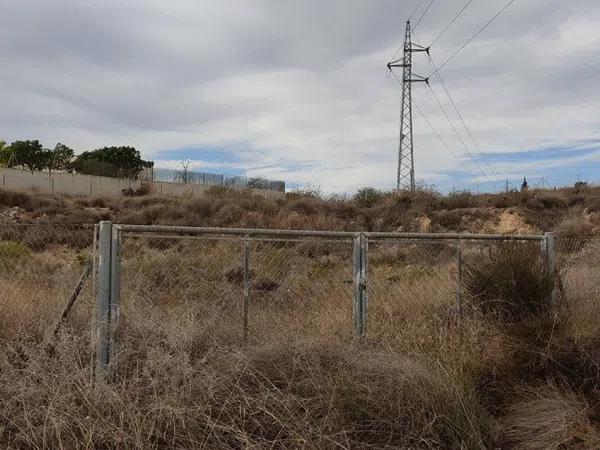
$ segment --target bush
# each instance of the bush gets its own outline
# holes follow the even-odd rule
[[[0,241],[0,260],[8,259],[21,258],[27,256],[31,253],[30,249],[26,246],[20,243],[12,241]]]
[[[217,185],[209,186],[206,192],[206,197],[211,198],[223,198],[234,193],[234,189],[230,187]]]
[[[354,201],[359,207],[368,208],[372,207],[382,199],[387,196],[387,194],[372,187],[365,187],[358,190],[354,197]]]
[[[504,319],[522,319],[530,315],[546,311],[549,307],[550,295],[553,289],[553,277],[547,273],[546,267],[537,245],[529,245],[519,242],[507,242],[491,248],[487,254],[473,258],[465,263],[463,273],[464,287],[471,297],[471,301],[485,314]]]
[[[29,194],[24,192],[0,189],[0,205],[10,207],[21,207],[26,208],[30,206],[32,200]]]
[[[450,210],[455,209],[477,207],[479,204],[478,198],[469,191],[465,190],[466,191],[461,191],[453,192],[442,198],[442,207]]]
[[[434,213],[432,219],[432,223],[440,225],[446,229],[455,230],[457,231],[462,229],[463,216],[460,211],[453,211],[443,210]]]
[[[593,228],[591,224],[582,217],[572,217],[566,219],[557,226],[554,230],[558,238],[558,249],[561,251],[572,252],[580,250],[584,246],[586,241],[593,235]]]
[[[527,203],[526,203],[529,208],[536,209],[545,209],[566,208],[568,205],[566,200],[561,194],[552,192],[540,192],[528,199]]]

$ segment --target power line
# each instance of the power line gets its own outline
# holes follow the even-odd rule
[[[497,13],[482,27],[457,50],[440,65],[430,76],[431,77],[432,75],[440,70],[453,59],[466,47],[477,37],[499,16],[510,6],[517,0],[511,0]]]
[[[446,148],[450,153],[461,165],[467,174],[473,178],[477,178],[473,174],[467,167],[464,163],[456,154],[440,134],[433,126],[422,110],[414,100],[412,102],[415,107],[420,114],[433,132]]]
[[[460,164],[463,168],[467,174],[473,178],[476,178],[472,172],[468,168],[465,163],[461,160],[447,142],[433,126],[432,124],[420,107],[416,103],[412,98],[411,103],[415,106],[425,121],[433,132],[442,143],[444,146],[450,153]],[[402,82],[393,70],[391,72],[394,77],[398,83],[402,83]]]
[[[446,26],[436,37],[432,42],[431,41],[430,47],[434,45],[441,36],[445,33],[467,8],[474,0],[469,0],[462,8]]]
[[[429,10],[435,0],[430,0],[430,2],[421,16],[413,28],[414,29],[416,29]]]
[[[410,15],[409,16],[408,21],[411,21],[414,15],[418,9],[424,1],[425,0],[419,0],[413,9]],[[395,59],[397,55],[403,48],[403,46],[398,47],[398,48],[390,59],[390,61],[396,60]],[[427,9],[429,9],[430,4]],[[424,11],[427,12],[427,11],[428,10]]]
[[[412,18],[420,6],[424,1],[425,0],[419,0],[415,7],[411,13],[408,20],[412,20]]]
[[[413,16],[424,1],[425,0],[419,0],[413,9],[410,15],[409,16],[408,21],[412,20]],[[401,44],[390,59],[390,61],[391,61],[395,60],[398,53],[404,48]]]
[[[428,60],[445,92],[453,107],[466,132],[470,139],[476,152],[480,155],[485,164],[492,174],[492,175],[497,176],[494,169],[490,166],[485,155],[481,151],[478,144],[475,139],[472,133],[466,123],[463,116],[460,112],[443,79],[430,55],[428,55]]]
[[[464,148],[466,153],[470,156],[472,162],[478,169],[485,178],[490,181],[487,175],[479,164],[475,159],[472,154],[469,150],[462,137],[458,132],[456,128],[453,123],[434,90],[430,86],[430,91],[454,132]]]

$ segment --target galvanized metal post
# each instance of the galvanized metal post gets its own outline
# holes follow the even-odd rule
[[[463,311],[463,296],[462,289],[463,267],[463,253],[462,244],[459,240],[457,247],[457,304],[458,318],[459,322],[462,321]]]
[[[555,278],[555,239],[553,233],[545,233],[543,240],[544,260],[548,276],[549,276],[554,284]],[[550,294],[550,302],[554,302],[555,298],[554,287]]]
[[[362,323],[362,335],[366,334],[367,324],[368,320],[368,239],[363,232],[361,235],[361,248],[362,246],[361,255],[362,260],[361,265],[361,276],[362,280],[361,287],[361,301]]]
[[[110,331],[109,354],[109,364],[114,367],[116,363],[116,336],[119,317],[121,274],[120,268],[121,264],[121,232],[113,227],[111,238],[111,284],[109,333]]]
[[[248,310],[249,306],[250,284],[250,238],[247,234],[243,240],[243,342],[246,343],[248,335]]]
[[[110,338],[109,331],[111,315],[111,267],[112,225],[110,221],[103,221],[99,224],[98,247],[97,280],[97,292],[96,303],[97,307],[96,322],[96,337],[97,341],[96,358],[96,377],[97,381],[101,381],[105,378],[109,362]]]
[[[367,310],[367,252],[368,245],[367,240],[364,234],[360,233],[354,238],[353,259],[353,325],[355,333],[359,336],[363,336],[366,332]]]
[[[93,236],[92,259],[92,296],[94,299],[97,298],[97,290],[96,292],[97,284],[97,269],[98,247],[98,241],[99,225],[95,223],[93,230]]]

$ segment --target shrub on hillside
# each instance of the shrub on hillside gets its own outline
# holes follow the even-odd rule
[[[473,195],[469,190],[465,190],[463,191],[458,191],[450,193],[446,196],[442,198],[441,203],[443,208],[451,210],[453,209],[470,208],[479,206],[479,202],[477,196]]]
[[[382,191],[376,189],[372,187],[364,187],[359,189],[354,196],[354,201],[359,207],[368,208],[372,207],[381,200],[389,194]]]
[[[557,249],[564,252],[574,252],[580,250],[584,246],[586,241],[593,235],[593,225],[582,217],[570,217],[561,222],[555,229],[555,233],[558,238]]]
[[[435,212],[432,217],[432,226],[438,225],[447,230],[462,231],[463,214],[459,211],[453,211],[444,210]]]
[[[519,242],[506,242],[492,248],[484,255],[479,255],[468,258],[464,266],[463,277],[465,289],[470,294],[471,300],[484,314],[507,320],[513,319],[518,320],[533,314],[541,313],[548,309],[550,296],[553,289],[553,277],[547,273],[546,266],[537,246],[529,245]]]
[[[568,205],[566,199],[561,194],[554,192],[545,192],[541,191],[527,199],[526,206],[532,209],[549,209],[566,208]]]

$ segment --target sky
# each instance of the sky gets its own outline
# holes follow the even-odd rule
[[[19,139],[36,139],[49,148],[60,142],[80,152],[108,145],[132,145],[159,167],[175,168],[186,158],[192,170],[282,179],[291,187],[314,187],[326,192],[348,193],[366,185],[384,189],[395,188],[401,93],[400,85],[385,67],[403,41],[405,22],[421,0],[204,0],[200,1],[108,0],[0,0],[0,139],[10,142]],[[517,0],[439,72],[470,133],[465,130],[436,75],[429,85],[414,84],[413,99],[446,144],[442,143],[415,109],[414,116],[416,181],[447,191],[452,189],[495,190],[518,185],[525,175],[531,184],[564,185],[580,180],[593,182],[600,178],[600,3],[596,0]],[[431,59],[439,66],[506,4],[506,0],[475,0],[430,49]],[[427,47],[467,0],[435,0],[415,30],[414,41]],[[433,71],[425,54],[414,54],[414,72],[425,77]],[[414,25],[431,0],[424,0],[412,16]],[[450,121],[436,102],[437,95]]]

